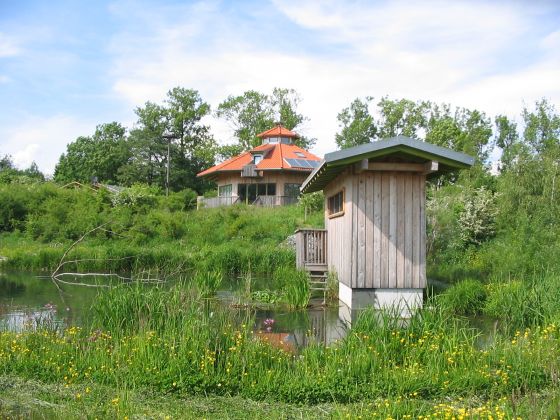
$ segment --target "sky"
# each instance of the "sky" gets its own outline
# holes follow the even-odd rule
[[[17,166],[25,168],[34,160],[42,171],[51,174],[66,145],[80,136],[93,134],[96,125],[117,120],[130,129],[136,121],[134,109],[148,101],[162,102],[168,90],[176,86],[195,89],[214,108],[227,97],[251,89],[269,93],[274,87],[293,88],[301,95],[300,111],[310,119],[299,130],[301,134],[319,139],[312,151],[321,156],[336,149],[334,138],[339,128],[336,115],[355,98],[368,96],[428,100],[485,111],[490,118],[501,113],[517,119],[522,109],[543,97],[560,109],[560,1],[337,1],[274,0],[238,1],[64,1],[0,0],[0,156],[10,154]],[[206,121],[219,143],[232,143],[233,131],[226,123],[211,116]]]

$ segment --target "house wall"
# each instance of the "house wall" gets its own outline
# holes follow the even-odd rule
[[[329,219],[326,213],[325,224],[328,230],[329,263],[338,274],[339,281],[351,288],[400,289],[420,289],[426,287],[425,250],[425,175],[410,172],[364,171],[358,174],[353,174],[348,170],[328,185],[325,191],[326,199],[345,187],[345,207],[343,216]]]
[[[263,176],[258,178],[241,177],[239,172],[226,173],[220,174],[215,182],[219,186],[231,184],[232,186],[232,195],[237,197],[237,190],[238,184],[276,183],[276,195],[281,196],[285,195],[284,192],[284,185],[287,183],[295,183],[302,184],[309,174],[307,171],[295,172],[271,171],[263,171]]]

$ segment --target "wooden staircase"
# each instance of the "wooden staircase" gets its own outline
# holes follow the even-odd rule
[[[323,304],[326,300],[328,272],[327,251],[327,231],[324,229],[298,229],[296,232],[296,264],[297,268],[303,269],[309,272],[310,278],[310,290],[313,292],[322,292],[323,296]]]

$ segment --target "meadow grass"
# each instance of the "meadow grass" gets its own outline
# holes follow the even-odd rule
[[[235,396],[261,401],[271,401],[293,404],[344,404],[387,400],[391,404],[402,404],[404,416],[407,401],[435,401],[477,398],[483,401],[499,401],[512,395],[527,395],[556,387],[558,383],[560,336],[556,322],[519,330],[512,335],[499,334],[490,347],[481,348],[477,342],[478,334],[465,320],[456,318],[435,301],[404,324],[389,314],[372,311],[363,312],[344,340],[328,346],[317,343],[293,353],[274,347],[259,339],[253,331],[254,319],[251,311],[231,311],[181,284],[169,289],[153,288],[146,290],[140,286],[122,286],[101,294],[94,306],[90,325],[58,331],[41,330],[16,333],[0,332],[0,374],[71,387],[97,385],[135,392],[144,388],[160,394]]]
[[[466,418],[553,418],[557,415],[560,402],[560,391],[556,388],[543,390],[539,392],[492,399],[473,397],[453,399],[429,400],[415,397],[392,400],[381,398],[369,401],[345,404],[337,403],[326,403],[315,405],[292,404],[273,401],[257,401],[236,396],[199,396],[179,393],[161,394],[150,389],[122,390],[94,383],[68,385],[28,380],[13,376],[0,375],[0,418],[47,418],[58,419],[81,418],[109,418],[200,419],[205,418],[242,419],[263,417],[273,419],[300,419],[397,418]]]

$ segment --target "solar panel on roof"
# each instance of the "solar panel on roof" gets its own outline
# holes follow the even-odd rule
[[[285,158],[286,162],[292,167],[303,168],[314,168],[320,165],[318,161],[307,160],[305,159],[299,159]]]

